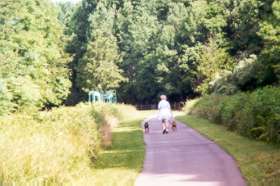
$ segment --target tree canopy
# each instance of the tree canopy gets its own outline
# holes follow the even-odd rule
[[[125,0],[119,1],[107,0],[101,1],[83,0],[77,11],[78,17],[73,16],[72,21],[80,24],[73,24],[74,35],[78,38],[80,34],[87,36],[88,40],[79,39],[86,45],[82,53],[76,52],[76,65],[81,66],[96,64],[95,69],[101,68],[101,60],[92,59],[86,63],[85,59],[94,49],[98,54],[110,53],[110,61],[114,61],[115,67],[111,69],[112,76],[117,75],[115,79],[118,83],[118,96],[122,101],[130,103],[142,103],[155,101],[160,93],[164,93],[170,96],[171,100],[178,101],[197,95],[213,93],[232,94],[239,91],[250,90],[266,85],[279,83],[279,66],[277,56],[279,45],[277,35],[279,31],[279,3],[275,1],[247,0],[228,0],[224,1],[214,0],[178,0],[174,1],[166,0]],[[94,77],[80,78],[90,69],[78,68],[77,73],[77,83],[82,84],[92,78],[99,80],[105,74],[91,71],[90,74],[95,74]],[[111,51],[107,51],[101,47],[93,48],[95,37],[101,32],[111,42],[101,41],[105,48],[108,44]],[[114,81],[108,77],[106,81],[104,78],[103,82],[108,81],[114,85]],[[78,42],[74,39],[70,45],[75,47]],[[89,9],[86,5],[94,4],[95,8]],[[103,7],[102,12],[95,7]],[[101,17],[101,21],[91,19]],[[106,62],[102,62],[102,66],[106,67]],[[78,25],[88,25],[82,28]],[[249,75],[239,75],[247,72]],[[79,85],[78,88],[82,89],[84,87]]]
[[[0,102],[1,106],[5,106],[4,111],[9,110],[18,109],[27,105],[33,105],[41,107],[44,105],[47,106],[59,105],[68,96],[71,83],[69,79],[69,70],[67,66],[70,60],[69,55],[64,51],[65,39],[63,32],[63,26],[57,19],[58,13],[57,9],[47,0],[24,0],[20,1],[0,1],[0,79],[1,83]]]
[[[117,89],[119,101],[127,103],[150,103],[156,101],[159,95],[163,93],[168,95],[171,101],[183,101],[188,97],[214,93],[219,94],[233,94],[240,91],[250,91],[268,85],[278,86],[280,77],[279,53],[280,49],[280,2],[273,0],[163,0],[82,0],[79,4],[64,3],[54,4],[49,0],[24,0],[20,1],[0,1],[0,8],[0,104],[1,110],[15,110],[30,105],[41,107],[58,105],[64,102],[67,98],[74,103],[83,100],[88,91],[93,89],[104,91],[111,89]]]

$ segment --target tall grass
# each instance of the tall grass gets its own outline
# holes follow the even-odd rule
[[[49,112],[21,113],[5,116],[0,118],[0,185],[70,185],[94,185],[94,177],[92,173],[92,167],[93,167],[101,145],[102,139],[101,128],[105,125],[111,127],[111,125],[117,125],[119,121],[124,117],[121,112],[131,113],[136,112],[134,107],[122,105],[110,105],[106,104],[88,105],[82,104],[75,107],[68,107],[56,108]]]

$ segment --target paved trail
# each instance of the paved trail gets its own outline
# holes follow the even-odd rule
[[[219,147],[211,141],[202,136],[192,129],[182,124],[178,123],[178,128],[177,132],[171,132],[166,135],[162,135],[160,122],[153,118],[150,122],[150,134],[145,134],[146,154],[143,171],[136,180],[135,186],[184,186],[245,186],[245,183],[233,159]]]

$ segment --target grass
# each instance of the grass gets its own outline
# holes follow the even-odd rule
[[[143,134],[142,130],[140,126],[141,121],[147,116],[152,114],[154,112],[148,111],[140,111],[135,115],[128,115],[125,120],[112,130],[112,144],[109,148],[101,150],[101,151],[95,163],[94,169],[95,181],[94,185],[103,186],[130,186],[134,185],[135,180],[142,168],[143,162],[144,160],[145,148],[143,140]]]
[[[177,117],[178,120],[187,124],[212,140],[218,144],[223,148],[230,154],[235,158],[238,165],[248,184],[254,186],[280,186],[280,150],[279,146],[249,139],[238,134],[233,132],[228,131],[225,127],[212,123],[207,120],[192,116],[186,115]]]
[[[90,161],[90,157],[96,156],[99,144],[97,125],[91,114],[92,107],[85,105],[80,105],[75,107],[66,107],[56,108],[48,112],[28,113],[17,113],[10,115],[4,116],[0,118],[0,185],[70,185],[70,183],[74,185],[82,185],[78,183],[90,182],[91,178]]]
[[[81,104],[74,107],[65,107],[55,108],[50,111],[46,111],[30,113],[17,113],[0,117],[0,185],[20,185],[24,186],[35,185],[46,185],[46,186],[59,185],[128,185],[133,182],[142,165],[144,154],[143,136],[139,125],[141,120],[151,112],[139,112],[132,106],[120,104],[97,104],[93,105]],[[103,126],[111,126],[104,129],[113,128],[113,138],[112,145],[102,149],[105,138],[101,130]],[[109,134],[109,129],[106,134]],[[111,139],[106,138],[107,141]]]

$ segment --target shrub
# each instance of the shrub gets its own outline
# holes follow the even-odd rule
[[[243,93],[239,93],[241,94],[236,94],[238,95],[224,97],[223,104],[223,108],[221,112],[221,122],[226,125],[228,129],[233,130],[234,130],[237,128],[236,123],[237,125],[236,115],[240,110],[243,106],[243,103],[246,102],[247,98],[247,95]]]
[[[12,97],[11,93],[7,90],[6,84],[5,82],[0,80],[0,116],[5,114],[11,111],[13,107],[13,105],[11,101]]]
[[[240,122],[240,126],[245,125],[249,126],[245,132],[248,136],[267,141],[273,141],[280,142],[280,122],[279,118],[280,108],[280,89],[278,88],[267,87],[256,91],[249,95],[249,98],[243,109],[240,111],[248,114],[243,116],[242,120]],[[251,121],[246,120],[245,118],[251,118]]]
[[[196,115],[206,118],[214,122],[218,122],[219,123],[221,119],[221,115],[220,115],[222,108],[222,99],[225,97],[223,96],[206,96],[204,97],[196,103],[193,109],[190,113]]]
[[[217,123],[221,123],[231,130],[235,130],[241,134],[255,139],[267,141],[272,142],[280,143],[280,88],[274,87],[266,87],[250,93],[239,93],[232,96],[211,95],[203,97],[196,102],[192,107],[189,113],[195,115],[205,118]],[[190,109],[187,103],[188,111]]]
[[[187,113],[188,114],[190,114],[191,113],[193,109],[199,101],[200,99],[199,97],[198,99],[188,100],[185,105],[183,109],[183,111]]]

